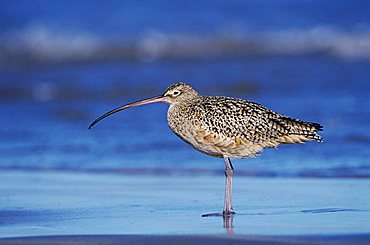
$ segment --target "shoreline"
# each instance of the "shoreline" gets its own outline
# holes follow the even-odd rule
[[[368,234],[341,235],[319,236],[254,236],[232,235],[81,235],[59,236],[46,236],[26,237],[4,238],[0,239],[1,244],[56,244],[123,244],[138,245],[149,244],[153,245],[172,244],[182,245],[189,244],[199,245],[204,244],[213,244],[218,245],[231,244],[235,245],[240,244],[258,244],[262,245],[277,244],[352,244],[350,245],[370,243],[370,233]]]

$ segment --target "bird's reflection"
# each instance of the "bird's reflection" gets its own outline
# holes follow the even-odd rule
[[[224,214],[223,217],[223,226],[226,230],[227,234],[231,234],[230,235],[234,234],[233,225],[234,214]]]
[[[234,213],[230,214],[218,213],[211,213],[209,214],[203,214],[202,217],[223,217],[223,226],[228,234],[233,235],[234,233],[234,229],[233,231],[234,226],[233,225]]]

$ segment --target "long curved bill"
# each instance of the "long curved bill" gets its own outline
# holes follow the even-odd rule
[[[157,96],[155,97],[139,101],[122,106],[121,106],[110,111],[104,114],[91,123],[88,128],[90,129],[97,123],[103,119],[115,113],[129,108],[147,104],[159,102],[163,102],[165,101],[163,96]]]

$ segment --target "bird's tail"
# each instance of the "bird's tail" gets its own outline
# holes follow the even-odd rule
[[[319,135],[316,133],[323,130],[323,126],[317,123],[309,122],[305,122],[300,120],[287,117],[283,116],[284,117],[278,118],[284,123],[287,128],[289,136],[290,135],[295,136],[299,136],[298,138],[302,139],[303,141],[312,140],[319,142],[323,142],[323,138]]]
[[[307,135],[308,137],[308,139],[317,141],[318,142],[323,142],[323,138],[319,135],[317,133],[318,131],[322,131],[323,130],[323,126],[317,123],[307,122],[306,123],[311,126],[312,130],[310,131],[312,132]]]

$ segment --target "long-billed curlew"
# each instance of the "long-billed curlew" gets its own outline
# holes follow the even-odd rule
[[[190,86],[184,83],[178,82],[167,88],[163,95],[125,105],[112,110],[97,118],[89,127],[89,129],[102,119],[119,111],[129,108],[141,105],[158,102],[165,102],[170,104],[167,115],[168,123],[174,133],[197,150],[208,155],[224,158],[226,182],[223,215],[229,215],[234,213],[231,202],[232,198],[232,178],[234,170],[229,158],[243,158],[254,157],[265,148],[270,147],[275,147],[281,144],[289,144],[302,143],[309,140],[321,142],[322,138],[316,133],[322,130],[322,125],[315,123],[300,121],[272,111],[259,104],[241,99],[218,96],[202,96]]]

